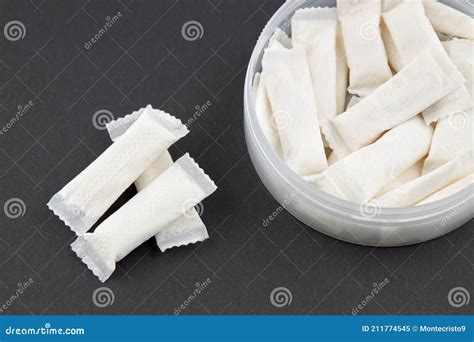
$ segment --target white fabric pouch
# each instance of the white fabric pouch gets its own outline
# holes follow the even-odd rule
[[[328,165],[332,165],[337,161],[343,158],[351,153],[350,149],[346,145],[344,141],[340,135],[335,128],[333,122],[328,122],[324,128],[329,136],[328,143],[332,150],[327,159],[328,161]],[[347,110],[352,107],[356,104],[362,99],[357,96],[352,95],[350,99],[347,104]]]
[[[427,198],[417,204],[418,205],[426,204],[431,203],[435,201],[440,200],[456,193],[470,186],[474,186],[474,172],[465,177],[447,186],[441,190],[433,194]],[[474,196],[474,191],[471,196]]]
[[[341,24],[338,21],[336,31],[336,92],[337,110],[337,114],[344,112],[346,100],[348,80],[349,71],[347,61],[342,34]]]
[[[381,5],[381,0],[361,0],[355,1],[337,0],[337,10],[338,16],[341,26],[348,66],[350,71],[349,76],[349,86],[348,91],[353,94],[363,97],[371,93],[372,91],[392,77],[380,31]]]
[[[386,133],[376,142],[357,151],[338,161],[323,172],[322,177],[313,183],[337,197],[357,203],[364,203],[371,199],[384,187],[396,179],[404,172],[423,157],[428,152],[433,132],[433,128],[425,123],[419,115],[394,128]]]
[[[377,193],[376,196],[377,197],[385,193],[403,185],[421,176],[422,174],[423,164],[423,160],[420,160],[408,169],[401,175],[392,182],[390,183]]]
[[[313,87],[314,96],[318,113],[318,117],[320,125],[324,125],[328,119],[333,118],[337,113],[336,84],[336,42],[337,20],[337,13],[335,8],[305,8],[296,11],[291,20],[292,30],[292,38],[293,46],[301,46],[305,48],[307,56]]]
[[[425,163],[423,170],[423,174],[430,172],[443,164],[463,154],[469,150],[474,148],[474,107],[463,111],[459,111],[441,119],[437,123],[429,155]],[[442,43],[450,57],[466,79],[466,88],[474,99],[474,42],[462,39],[457,39]]]
[[[361,98],[353,95],[350,99],[347,105],[347,109],[349,109],[355,105],[360,102]]]
[[[382,12],[386,12],[393,9],[394,8],[400,4],[400,3],[405,0],[382,0]],[[416,1],[420,1],[418,0],[413,0]]]
[[[273,115],[271,106],[265,85],[265,70],[261,70],[263,72],[255,74],[253,83],[254,93],[255,109],[259,123],[267,140],[272,148],[278,156],[282,157],[282,152],[280,139],[279,135]],[[291,40],[284,31],[278,28],[270,38],[268,44],[268,49],[284,49],[291,48],[292,44]]]
[[[425,162],[423,169],[423,174],[426,174],[434,170],[447,162],[456,158],[474,148],[474,109],[470,109],[470,110],[453,114],[450,116],[439,120],[436,127],[432,143],[428,157]]]
[[[279,28],[278,27],[270,38],[268,42],[268,48],[277,48],[275,49],[282,48],[291,49],[293,44],[291,38],[284,31]]]
[[[209,237],[206,227],[195,208],[191,208],[186,213],[155,235],[156,242],[162,252],[170,248],[182,246],[203,241]],[[172,158],[168,151],[164,151],[134,182],[137,191],[141,191],[159,176],[173,164]],[[112,121],[106,125],[108,131],[111,138],[114,142],[139,118],[145,109],[144,108],[116,120]],[[147,108],[151,108],[150,104]]]
[[[122,259],[141,244],[164,229],[171,226],[174,222],[185,214],[191,207],[200,202],[216,190],[215,184],[192,159],[186,154],[178,160],[150,184],[137,194],[103,222],[97,228],[93,233],[87,233],[77,238],[71,245],[72,249],[96,276],[103,282],[109,278],[116,268],[116,263]]]
[[[389,64],[393,71],[397,72],[401,70],[405,65],[403,61],[395,43],[392,38],[388,29],[383,19],[380,24],[381,28],[381,33],[382,39],[384,43],[385,48]]]
[[[254,84],[256,88],[255,100],[255,109],[260,126],[267,140],[274,151],[281,157],[282,155],[280,138],[273,117],[270,101],[269,101],[264,81],[263,82],[264,77],[261,75],[265,73],[263,70],[261,74],[256,74],[254,80]]]
[[[465,39],[455,39],[443,42],[442,44],[448,55],[451,59],[462,75],[466,80],[465,86],[472,98],[474,98],[474,41]]]
[[[92,226],[127,188],[147,169],[156,158],[164,152],[176,141],[188,133],[187,128],[176,118],[164,112],[151,109],[145,109],[142,115],[124,134],[83,171],[53,196],[47,206],[79,236],[89,230]]]
[[[426,51],[417,56],[409,65],[369,95],[343,113],[335,117],[332,122],[348,148],[354,151],[373,142],[384,132],[400,124],[413,117],[452,91],[454,87],[453,83],[444,72],[430,53]]]
[[[451,7],[441,3],[436,0],[423,0],[423,3],[426,15],[431,23],[434,29],[439,32],[452,36],[470,39],[474,39],[474,19],[467,15]],[[468,3],[466,5],[471,10],[471,14],[474,10],[474,4],[468,4],[470,0],[462,0]]]
[[[420,1],[403,1],[391,10],[383,13],[383,19],[400,59],[399,63],[405,66],[411,62],[422,51],[429,50],[436,59],[438,63],[455,84],[455,88],[443,98],[424,110],[423,115],[426,122],[429,123],[436,121],[455,112],[467,109],[473,106],[473,102],[464,84],[464,78],[445,52],[439,39],[425,14],[422,2]]]
[[[314,100],[312,84],[305,49],[298,46],[291,49],[266,49],[263,57],[262,66],[264,73],[264,81],[271,104],[273,115],[280,138],[284,161],[294,172],[300,175],[308,175],[323,171],[327,166],[327,162],[319,125],[317,108]]]
[[[375,203],[383,207],[402,207],[416,204],[434,193],[455,182],[474,172],[474,150],[471,150],[459,157],[441,166],[433,171],[390,191],[375,199]]]

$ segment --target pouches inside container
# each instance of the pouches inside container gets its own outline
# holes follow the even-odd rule
[[[388,11],[383,13],[383,21],[389,33],[394,46],[403,66],[407,65],[423,51],[429,50],[446,73],[456,85],[455,89],[430,107],[425,109],[423,113],[423,117],[427,123],[434,122],[455,112],[467,109],[473,106],[473,102],[464,84],[465,80],[464,78],[448,56],[443,47],[437,35],[425,14],[422,1],[402,1],[399,5]],[[392,62],[392,67],[396,64]]]
[[[360,0],[356,1],[338,0],[337,5],[338,18],[341,24],[343,38],[347,61],[350,70],[349,77],[349,86],[348,91],[359,96],[366,96],[379,86],[392,77],[383,42],[380,34],[381,0]]]
[[[327,162],[319,126],[318,113],[313,94],[314,94],[305,49],[299,46],[295,46],[291,49],[266,49],[263,57],[262,68],[265,74],[263,80],[265,84],[272,109],[273,115],[280,138],[284,161],[294,172],[300,175],[306,175],[321,172],[327,167]]]
[[[409,65],[369,95],[343,113],[331,120],[348,148],[354,151],[373,142],[385,131],[397,126],[416,115],[452,91],[454,87],[453,83],[445,73],[430,52],[426,51],[417,56]]]
[[[433,131],[432,127],[426,124],[421,117],[417,116],[385,133],[378,141],[352,153],[343,159],[330,166],[315,183],[315,184],[337,197],[357,203],[364,203],[371,199],[382,189],[396,179],[415,163],[425,156],[429,149]]]

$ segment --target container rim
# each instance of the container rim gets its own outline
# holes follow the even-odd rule
[[[252,93],[253,76],[258,72],[257,65],[269,38],[276,27],[280,27],[286,16],[301,7],[304,2],[300,1],[288,1],[281,6],[270,19],[262,31],[253,50],[247,69],[244,87],[244,115],[251,133],[255,138],[258,151],[266,160],[280,180],[287,183],[297,192],[315,204],[320,206],[330,213],[339,215],[343,214],[352,220],[369,221],[375,223],[382,223],[392,222],[397,223],[418,220],[440,216],[445,216],[448,212],[469,204],[474,197],[474,183],[464,189],[445,198],[426,204],[416,206],[396,208],[372,208],[378,211],[375,216],[370,217],[363,212],[364,206],[335,197],[313,186],[295,173],[284,163],[269,144],[259,123],[255,110],[255,105]]]

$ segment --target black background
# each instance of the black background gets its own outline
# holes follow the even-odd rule
[[[349,314],[372,291],[373,284],[388,279],[390,283],[362,310],[361,314],[471,314],[472,304],[456,309],[448,303],[448,292],[459,285],[473,292],[473,221],[448,235],[423,244],[399,248],[379,248],[363,247],[334,240],[306,227],[284,211],[266,228],[261,222],[278,208],[278,204],[263,187],[250,162],[243,135],[243,85],[247,64],[258,34],[283,1],[153,1],[149,0],[95,1],[38,1],[1,0],[0,5],[1,26],[14,19],[25,24],[26,37],[12,42],[0,35],[0,127],[9,122],[18,106],[33,100],[34,106],[0,138],[0,205],[12,198],[20,198],[26,205],[25,215],[13,220],[0,213],[0,305],[15,293],[18,284],[31,278],[35,281],[3,314],[170,314],[194,292],[195,285],[209,278],[212,282],[182,313],[191,314]],[[190,128],[192,132],[171,149],[174,159],[188,151],[218,184],[219,190],[204,202],[203,220],[208,227],[210,239],[201,244],[173,249],[162,254],[151,240],[138,248],[121,262],[110,280],[101,284],[68,248],[76,236],[45,206],[51,196],[96,158],[110,143],[107,133],[94,127],[92,117],[97,110],[108,109],[117,118],[148,104],[164,109],[185,121],[192,117],[196,106],[203,106],[209,100],[211,105]],[[183,23],[194,19],[202,24],[204,33],[201,39],[187,42],[180,33]],[[102,308],[93,305],[92,292],[102,286],[110,288],[114,295],[114,304]],[[291,304],[281,308],[273,307],[269,295],[275,287],[286,287],[292,294]],[[120,10],[122,18],[88,50],[83,46],[105,25],[106,17],[115,15]],[[112,210],[135,194],[131,187]]]

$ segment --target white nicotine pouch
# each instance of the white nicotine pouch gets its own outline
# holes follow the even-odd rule
[[[342,157],[346,155],[341,149],[337,143],[337,135],[335,138],[332,127],[328,127],[329,123],[329,119],[334,118],[338,113],[338,96],[340,97],[338,90],[338,82],[341,82],[342,75],[338,75],[337,67],[343,67],[339,64],[338,58],[345,58],[342,56],[338,56],[337,53],[341,54],[337,46],[337,13],[335,8],[304,8],[296,11],[292,19],[292,38],[293,46],[301,46],[305,48],[313,87],[315,103],[317,108],[319,124],[329,146],[338,156]],[[346,82],[343,86],[348,86]]]
[[[441,119],[437,123],[429,155],[426,161],[423,170],[423,174],[430,172],[443,164],[463,154],[469,150],[474,148],[474,108],[472,108],[463,111],[459,111]],[[442,43],[449,56],[467,80],[466,87],[473,98],[474,96],[474,42],[462,39],[457,39],[450,41]]]
[[[165,151],[176,141],[188,133],[187,128],[176,118],[161,111],[145,109],[139,119],[114,143],[84,170],[52,197],[47,206],[79,236],[89,230],[92,226],[127,188],[149,167],[154,160]]]
[[[376,198],[377,197],[391,190],[401,186],[421,176],[422,174],[423,164],[423,160],[420,160],[408,169],[401,175],[393,181],[386,186],[376,194]]]
[[[93,233],[87,233],[77,238],[71,245],[72,249],[96,276],[103,282],[109,278],[116,268],[115,264],[144,242],[164,229],[171,226],[176,220],[186,214],[191,206],[200,202],[216,190],[215,184],[192,159],[186,154],[178,160],[150,184],[137,194],[103,222],[97,228]]]
[[[279,133],[284,161],[297,175],[308,175],[322,172],[327,166],[327,162],[318,120],[318,113],[313,94],[314,94],[305,49],[297,46],[290,49],[266,49],[263,57],[262,66],[264,73],[264,81],[272,109],[275,122]]]
[[[282,154],[281,149],[280,137],[278,136],[278,132],[273,118],[272,107],[268,98],[267,91],[265,87],[265,73],[266,72],[262,71],[258,85],[256,85],[257,91],[255,97],[255,112],[257,115],[258,121],[263,132],[273,150],[280,158]]]
[[[280,139],[276,123],[274,119],[270,102],[268,96],[265,84],[265,69],[261,73],[257,73],[254,77],[253,87],[255,91],[254,99],[255,103],[255,109],[260,126],[267,140],[272,148],[281,159],[282,157],[282,151]],[[268,49],[282,49],[291,48],[292,44],[291,40],[284,31],[278,28],[270,38],[268,44]]]
[[[278,28],[277,28],[270,38],[268,42],[268,48],[284,48],[288,49],[292,48],[292,40],[282,29]]]
[[[281,145],[279,135],[273,117],[271,106],[268,97],[264,81],[264,73],[263,69],[261,74],[256,74],[254,79],[254,83],[258,81],[258,84],[256,84],[255,109],[260,126],[267,140],[272,148],[277,154],[278,156],[282,157]]]
[[[195,208],[191,207],[187,212],[155,235],[156,242],[162,252],[173,247],[177,247],[203,241],[209,237],[206,227]],[[164,151],[134,182],[137,191],[141,191],[159,176],[173,164],[172,158],[168,151]],[[116,120],[112,121],[106,125],[108,131],[111,138],[114,142],[138,119],[145,109],[143,108],[137,111]],[[151,109],[151,106],[146,107]]]
[[[325,129],[329,138],[328,141],[330,141],[329,145],[331,146],[332,150],[330,154],[327,159],[329,165],[333,164],[351,153],[351,151],[346,145],[344,141],[338,132],[335,128],[333,122],[329,121],[326,126]],[[347,104],[347,109],[352,107],[362,99],[352,94],[351,97]]]
[[[435,201],[440,200],[456,193],[470,186],[474,186],[474,173],[471,173],[463,178],[445,187],[417,204],[418,205],[426,204],[431,203]],[[471,199],[473,195],[473,192],[471,192]]]
[[[402,207],[416,204],[425,199],[436,192],[474,172],[474,150],[471,150],[459,157],[441,166],[433,171],[390,191],[375,199],[375,202],[382,207]]]
[[[397,47],[391,36],[389,31],[383,19],[383,15],[380,23],[382,40],[383,40],[389,64],[394,71],[397,72],[401,70],[405,65],[397,49]],[[391,10],[400,4],[402,0],[382,0],[382,13],[386,12]]]
[[[404,68],[404,63],[402,59],[395,43],[392,38],[388,29],[386,26],[384,21],[382,19],[381,24],[381,35],[384,43],[387,56],[390,67],[396,72]]]
[[[390,10],[391,10],[397,6],[403,1],[406,1],[404,0],[382,0],[382,12],[386,12]],[[413,0],[416,1],[420,1],[418,0]]]
[[[313,181],[316,185],[336,196],[357,203],[364,203],[371,199],[383,188],[395,180],[419,160],[425,156],[429,149],[432,136],[433,128],[425,123],[419,115],[383,134],[381,138],[371,145],[364,147],[331,165],[322,175],[319,180]]]
[[[338,21],[336,31],[336,92],[337,110],[337,114],[344,112],[345,107],[347,90],[349,70],[348,69],[347,60],[344,45],[341,26]]]
[[[349,86],[348,91],[353,94],[363,97],[368,95],[376,88],[392,77],[380,31],[381,7],[381,0],[361,0],[355,1],[337,0],[337,10],[338,18],[341,24],[342,32],[349,71]]]
[[[337,112],[336,85],[336,42],[337,20],[337,13],[335,8],[304,8],[296,11],[291,21],[293,46],[301,46],[305,48],[313,87],[314,96],[318,113],[319,122],[322,127],[328,120],[336,116]]]
[[[426,51],[418,56],[405,68],[369,95],[343,113],[335,117],[332,122],[348,148],[354,151],[375,141],[383,132],[396,126],[415,116],[453,90],[454,85],[430,53]]]
[[[467,15],[449,6],[443,4],[435,0],[423,0],[424,9],[427,16],[434,29],[438,32],[457,37],[469,39],[474,39],[474,19]],[[474,9],[474,8],[471,0],[466,0],[466,6],[470,9],[471,15]]]
[[[474,108],[453,114],[448,117],[440,119],[437,124],[429,154],[424,164],[423,170],[423,174],[429,173],[447,162],[456,158],[468,151],[474,148]]]
[[[447,53],[466,81],[465,85],[470,95],[474,98],[474,41],[465,39],[455,39],[443,42],[442,44]]]
[[[423,5],[421,1],[403,1],[391,10],[383,13],[383,18],[385,25],[389,32],[393,45],[390,49],[394,46],[398,55],[399,60],[398,64],[407,65],[423,51],[429,50],[438,63],[456,86],[451,92],[428,108],[423,111],[423,117],[427,123],[431,123],[458,111],[467,109],[473,106],[473,101],[465,86],[465,79],[448,56],[431,24],[425,15]]]
[[[267,93],[263,76],[260,75],[258,85],[256,85],[255,108],[259,124],[262,129],[264,135],[272,148],[278,156],[282,156],[281,144],[279,134],[276,128],[276,124],[274,120],[271,105]],[[261,75],[265,74],[265,70],[264,72],[263,69]]]

